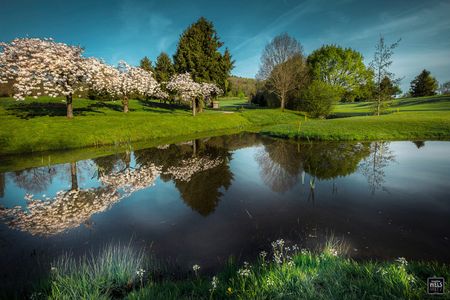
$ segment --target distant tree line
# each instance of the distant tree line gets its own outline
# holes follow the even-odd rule
[[[235,76],[230,76],[228,79],[228,83],[229,83],[228,87],[227,96],[230,96],[242,98],[248,98],[253,97],[256,93],[257,88],[256,85],[256,79],[252,78],[247,78]]]
[[[326,117],[331,113],[333,106],[336,102],[372,101],[374,113],[378,115],[384,111],[392,98],[401,94],[400,81],[390,70],[394,50],[399,44],[400,40],[392,44],[387,44],[381,35],[376,45],[373,59],[369,66],[365,66],[362,54],[354,49],[342,47],[338,45],[324,45],[307,56],[303,52],[303,47],[296,39],[285,33],[275,37],[271,42],[266,45],[261,56],[261,64],[257,75],[256,92],[251,101],[262,106],[286,108],[305,111],[316,117]],[[415,97],[435,95],[438,88],[438,83],[428,70],[424,70],[411,83],[410,96]],[[444,85],[440,90],[445,90]]]

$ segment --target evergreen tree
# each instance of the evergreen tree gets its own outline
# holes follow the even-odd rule
[[[146,56],[140,60],[140,68],[145,69],[143,70],[154,72],[154,71],[151,60]]]
[[[213,82],[217,84],[227,93],[228,84],[227,80],[233,67],[234,61],[232,61],[230,52],[226,48],[223,54],[218,50],[224,45],[219,38],[212,22],[209,21],[202,16],[198,21],[188,27],[183,33],[180,38],[174,58],[174,62],[175,70],[179,73],[189,72],[195,81],[200,82]]]
[[[171,76],[175,73],[175,69],[171,60],[169,56],[164,52],[162,52],[158,57],[156,62],[155,71],[155,77],[157,81],[161,83],[163,82],[167,82],[169,81]]]
[[[438,83],[436,79],[432,76],[431,76],[430,72],[424,69],[411,83],[410,93],[414,97],[431,96],[436,94],[436,91],[438,87]]]
[[[379,89],[384,95],[392,97],[401,93],[402,92],[399,86],[394,82],[387,76],[385,76],[382,80],[380,84],[380,89]]]

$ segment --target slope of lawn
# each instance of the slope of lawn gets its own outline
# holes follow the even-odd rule
[[[332,118],[324,120],[304,118],[293,123],[279,124],[263,128],[261,132],[274,136],[293,138],[324,140],[403,140],[426,139],[450,139],[450,96],[436,96],[434,97],[410,98],[393,100],[386,113],[380,116],[373,116],[370,102],[340,104],[335,107]]]
[[[289,111],[281,112],[277,109],[268,109],[256,108],[247,104],[247,99],[233,98],[221,99],[221,109],[217,111],[207,110],[193,118],[188,108],[167,105],[156,101],[130,100],[130,113],[123,114],[120,102],[106,102],[83,99],[74,99],[74,120],[65,119],[65,105],[62,99],[53,99],[43,97],[37,100],[29,99],[19,102],[9,98],[0,98],[0,155],[80,148],[89,146],[120,145],[129,145],[136,142],[153,144],[162,141],[168,143],[185,139],[246,131],[258,131],[275,136],[295,138],[333,140],[371,140],[382,139],[386,140],[423,139],[450,139],[450,97],[435,97],[394,100],[387,114],[378,117],[371,114],[370,103],[337,104],[331,119],[321,120],[307,119],[303,113]]]
[[[17,153],[76,148],[89,146],[112,145],[123,144],[138,141],[180,137],[208,133],[212,135],[219,133],[242,131],[269,124],[278,124],[296,119],[297,113],[280,114],[277,110],[265,110],[262,114],[251,111],[242,113],[234,112],[212,111],[208,110],[193,117],[188,109],[161,104],[155,101],[146,101],[130,100],[130,113],[124,114],[121,110],[121,102],[104,102],[81,99],[74,100],[74,119],[68,120],[65,116],[65,105],[61,99],[53,99],[47,98],[18,102],[12,99],[4,98],[0,100],[0,154]]]

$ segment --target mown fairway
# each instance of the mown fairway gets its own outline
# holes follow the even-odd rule
[[[175,107],[154,101],[130,100],[130,113],[123,114],[120,101],[106,102],[83,99],[75,99],[74,104],[75,119],[69,121],[65,116],[65,105],[61,99],[43,98],[38,100],[30,99],[20,102],[7,98],[0,99],[0,154],[8,154],[77,148],[91,146],[127,144],[132,142],[153,141],[160,139],[177,140],[187,137],[212,135],[242,131],[260,131],[271,135],[295,138],[331,140],[367,140],[384,139],[388,140],[421,139],[450,139],[450,96],[394,100],[386,115],[378,117],[371,115],[370,103],[340,104],[336,106],[333,118],[324,120],[308,119],[303,113],[291,111],[281,112],[277,109],[264,109],[248,106],[245,99],[233,98],[222,99],[221,109],[217,111],[209,109],[193,118],[188,108]]]

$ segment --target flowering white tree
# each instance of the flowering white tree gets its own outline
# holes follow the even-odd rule
[[[176,74],[172,76],[166,87],[170,91],[175,92],[180,97],[181,101],[188,103],[192,106],[192,112],[195,117],[197,110],[198,105],[201,110],[201,101],[208,100],[221,94],[222,90],[212,83],[198,83],[193,81],[189,73],[185,73],[183,74]]]
[[[89,88],[94,91],[100,93],[104,93],[109,95],[113,98],[117,97],[116,92],[116,83],[119,79],[119,73],[118,69],[114,67],[109,65],[98,59],[94,58],[89,58],[89,64],[92,74],[89,83]]]
[[[89,81],[92,74],[91,69],[86,59],[82,57],[83,49],[77,46],[72,46],[62,43],[58,43],[50,39],[26,38],[15,39],[9,43],[0,43],[0,80],[2,83],[13,82],[14,96],[17,100],[24,100],[26,96],[32,96],[36,97],[45,94],[53,97],[62,96],[66,96],[67,112],[67,118],[73,118],[72,95],[77,91],[82,91],[84,84]]]
[[[212,83],[201,83],[200,90],[202,96],[205,103],[205,104],[209,103],[209,101],[214,99],[219,96],[223,94],[223,92],[216,84]]]
[[[113,90],[115,91],[115,95],[122,98],[122,102],[124,109],[124,113],[128,112],[128,102],[130,97],[132,93],[136,93],[140,94],[144,96],[151,96],[155,95],[158,91],[159,85],[152,75],[152,72],[137,67],[133,67],[129,65],[124,61],[120,61],[118,65],[118,69],[119,75],[113,79]]]

